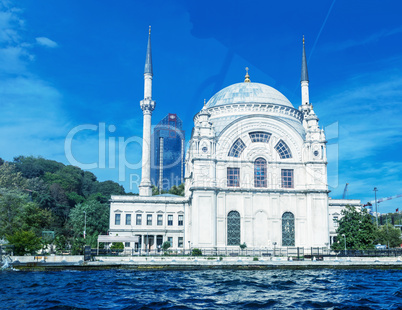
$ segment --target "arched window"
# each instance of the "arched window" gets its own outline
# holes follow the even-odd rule
[[[285,212],[282,217],[282,246],[295,246],[295,224],[294,217],[293,213],[289,212]]]
[[[271,134],[266,132],[253,132],[249,133],[250,138],[253,143],[255,142],[259,142],[268,143],[270,138]]]
[[[254,163],[254,186],[257,187],[267,187],[267,163],[265,159],[263,158],[257,158]]]
[[[241,153],[242,153],[246,146],[244,142],[239,138],[234,142],[234,143],[230,149],[228,156],[235,157],[240,157]]]
[[[290,149],[287,145],[283,140],[281,140],[276,144],[275,148],[278,153],[279,154],[281,159],[292,158],[292,155]]]
[[[227,220],[227,244],[228,246],[232,246],[232,245],[236,246],[240,245],[240,216],[239,212],[235,211],[231,211],[228,213]]]

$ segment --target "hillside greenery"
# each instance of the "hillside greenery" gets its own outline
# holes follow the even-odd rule
[[[11,162],[6,162],[0,158],[0,239],[4,239],[16,245],[15,251],[21,254],[30,253],[45,245],[43,232],[51,232],[52,240],[46,240],[55,245],[57,250],[64,251],[68,250],[74,253],[81,253],[84,243],[96,247],[98,234],[106,234],[109,226],[109,200],[112,195],[122,195],[127,194],[122,186],[112,181],[99,182],[94,174],[76,167],[40,157],[27,156],[18,156]],[[83,239],[85,210],[86,214],[86,240]],[[25,242],[27,246],[21,246]]]

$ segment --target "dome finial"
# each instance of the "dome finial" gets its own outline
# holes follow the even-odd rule
[[[248,67],[245,68],[246,72],[245,78],[244,82],[246,83],[250,83],[250,77],[248,73],[249,69]]]

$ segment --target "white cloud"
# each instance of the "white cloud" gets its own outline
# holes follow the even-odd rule
[[[28,64],[36,57],[31,53],[29,40],[24,38],[24,20],[19,17],[20,10],[16,9],[10,1],[0,1],[0,96],[1,100],[0,111],[2,118],[0,125],[0,157],[10,161],[14,156],[25,154],[40,155],[65,162],[63,146],[63,142],[67,129],[68,122],[62,107],[63,98],[60,92],[47,82],[30,71]]]
[[[40,45],[50,48],[54,48],[58,47],[58,44],[54,41],[46,37],[37,37],[36,40],[36,42]]]

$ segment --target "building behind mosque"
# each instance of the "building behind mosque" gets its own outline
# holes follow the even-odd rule
[[[138,236],[138,242],[125,243],[127,248],[152,250],[162,245],[164,241],[169,241],[172,247],[180,249],[199,248],[203,249],[236,248],[245,242],[249,249],[263,249],[275,247],[329,247],[335,235],[336,221],[346,204],[359,206],[360,200],[335,200],[328,197],[326,140],[324,131],[319,127],[319,120],[309,100],[309,80],[303,39],[301,86],[302,104],[297,108],[281,93],[268,85],[252,82],[248,73],[243,82],[228,86],[211,97],[194,117],[194,127],[185,160],[185,197],[164,194],[152,197],[150,168],[151,152],[148,146],[151,139],[151,116],[155,106],[152,96],[152,72],[151,40],[149,35],[144,77],[145,81],[144,98],[140,105],[144,115],[142,176],[139,196],[112,196],[110,210],[110,236]]]
[[[169,113],[155,126],[151,144],[153,147],[151,162],[153,165],[151,169],[151,174],[152,184],[158,188],[160,192],[169,190],[173,186],[177,186],[185,182],[184,181],[185,133],[182,128],[182,121],[175,113]]]

